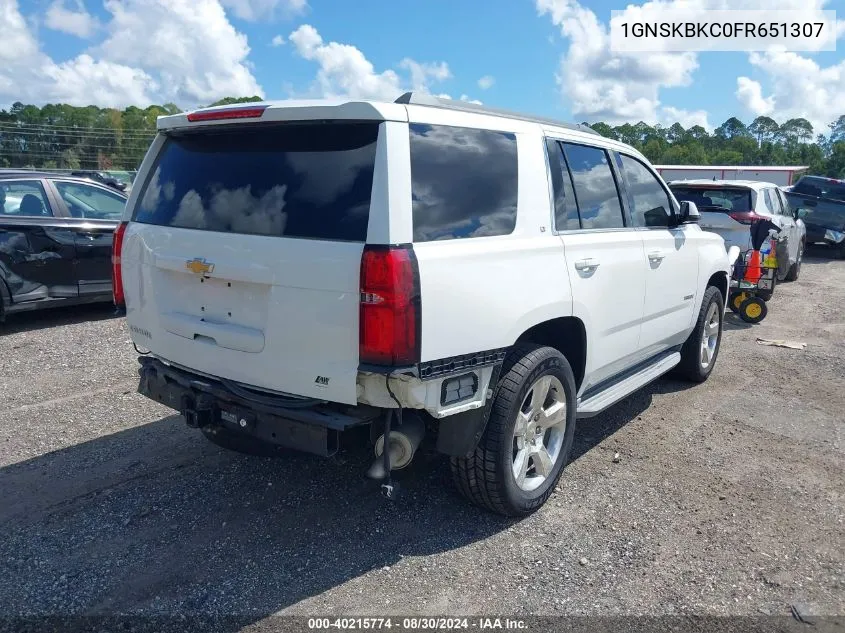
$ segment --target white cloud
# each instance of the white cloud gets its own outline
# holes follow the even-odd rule
[[[95,60],[87,54],[83,54],[60,64],[49,62],[42,67],[43,76],[49,80],[46,87],[48,91],[39,97],[48,101],[68,103],[72,105],[87,105],[91,103],[111,105],[147,104],[154,100],[152,96],[158,85],[154,79],[141,69],[101,60]]]
[[[842,113],[845,100],[845,60],[831,66],[823,67],[817,61],[792,52],[771,52],[767,53],[753,53],[748,57],[751,64],[764,74],[770,87],[770,94],[764,96],[762,84],[745,77],[738,78],[737,98],[754,115],[768,115],[782,123],[791,118],[802,117],[812,122],[816,133],[828,133],[827,125]]]
[[[249,49],[246,36],[236,30],[228,20],[219,0],[106,0],[105,6],[113,16],[108,26],[109,36],[96,50],[103,58],[154,72],[160,79],[160,99],[182,104],[203,104],[228,95],[262,95],[262,91],[246,64]]]
[[[688,110],[680,109],[670,106],[664,106],[660,108],[660,123],[667,127],[677,122],[687,129],[694,126],[699,125],[708,130],[713,129],[709,121],[708,114],[705,110],[696,110],[692,111]]]
[[[294,15],[302,13],[307,8],[307,0],[221,0],[222,4],[233,12],[235,16],[243,20],[254,21],[264,18],[271,18],[278,12],[290,15]]]
[[[325,42],[313,26],[304,24],[290,34],[288,38],[300,56],[319,65],[312,90],[316,95],[329,97],[344,96],[362,99],[393,100],[408,89],[430,92],[430,84],[441,82],[452,76],[446,62],[421,63],[405,57],[399,64],[399,68],[408,72],[408,78],[402,77],[393,68],[378,72],[372,64],[359,49],[351,45],[334,42]]]
[[[762,87],[760,83],[744,76],[737,77],[737,89],[735,95],[742,105],[748,110],[758,116],[763,115],[771,115],[775,107],[773,97],[764,98],[762,94]]]
[[[225,96],[262,95],[262,90],[249,70],[247,56],[249,52],[246,37],[233,28],[218,0],[106,0],[105,7],[111,14],[111,20],[104,25],[106,39],[77,57],[58,62],[45,54],[20,12],[17,0],[0,0],[0,26],[4,34],[4,46],[0,47],[0,103],[5,105],[18,100],[29,103],[64,102],[75,105],[125,106],[172,102],[188,107],[207,103]]]
[[[495,77],[488,75],[482,77],[477,81],[478,85],[482,90],[486,90],[490,88],[494,85],[495,81]]]
[[[274,47],[279,47],[284,45],[285,41],[284,37],[280,35],[277,35],[272,38],[271,45]]]
[[[50,29],[74,35],[81,38],[90,38],[100,27],[99,21],[86,11],[82,0],[74,0],[75,9],[68,8],[64,0],[55,0],[48,9],[45,16],[45,25]]]
[[[0,47],[0,103],[7,105],[15,101],[30,103],[65,102],[74,105],[87,105],[91,103],[102,105],[112,105],[147,104],[151,102],[151,95],[157,84],[147,73],[140,69],[109,61],[97,60],[86,53],[60,63],[55,62],[41,51],[38,42],[21,14],[16,0],[0,0],[0,27],[4,32],[5,46]]]
[[[568,42],[568,49],[561,59],[557,80],[563,98],[569,101],[575,118],[614,123],[643,121],[670,124],[675,121],[706,125],[707,113],[701,110],[687,111],[664,105],[660,99],[660,89],[690,85],[698,64],[695,53],[672,53],[624,54],[610,51],[608,26],[600,21],[594,12],[584,7],[576,0],[535,0],[539,14],[550,16]],[[738,80],[736,97],[753,112],[784,112],[783,117],[800,116],[799,112],[810,113],[806,118],[818,117],[828,108],[827,118],[837,99],[842,103],[844,86],[842,64],[824,70],[807,58],[798,55],[772,52],[752,55],[752,64],[770,74],[774,93],[764,97],[761,85],[747,77]],[[625,19],[644,15],[659,16],[668,9],[682,7],[689,10],[715,9],[801,10],[811,17],[813,13],[828,7],[832,0],[655,0],[648,2],[628,5],[624,12]],[[772,60],[790,65],[784,73]],[[845,22],[838,21],[839,35],[845,32]],[[792,68],[803,70],[793,74]],[[800,72],[808,73],[802,79]],[[823,87],[823,81],[832,82]]]
[[[572,112],[577,119],[612,123],[644,121],[654,123],[664,119],[666,113],[661,111],[658,95],[661,87],[686,86],[691,83],[693,71],[699,66],[693,53],[653,53],[646,55],[611,53],[608,26],[599,21],[595,13],[579,4],[576,0],[535,0],[540,15],[548,14],[569,41],[568,49],[561,59],[557,80],[563,96],[571,101]]]
[[[425,90],[429,80],[436,82],[441,82],[451,78],[451,73],[446,62],[432,63],[419,63],[409,58],[405,58],[399,64],[400,68],[404,69],[409,71],[411,79],[411,86],[413,90]]]

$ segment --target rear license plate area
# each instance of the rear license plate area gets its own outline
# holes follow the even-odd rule
[[[255,411],[227,403],[219,403],[218,408],[219,423],[223,426],[252,436],[262,441],[296,450],[324,456],[330,456],[337,452],[339,441],[339,432],[330,429],[289,419],[277,415]]]

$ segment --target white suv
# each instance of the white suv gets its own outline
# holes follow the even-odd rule
[[[215,443],[244,451],[281,445],[328,456],[352,428],[368,425],[377,458],[370,471],[390,494],[390,471],[407,465],[426,432],[449,457],[457,487],[475,503],[507,515],[529,514],[549,497],[569,456],[577,418],[592,417],[673,368],[691,380],[704,381],[713,369],[719,349],[730,266],[722,238],[699,229],[695,205],[678,203],[641,154],[588,129],[408,92],[393,103],[335,100],[226,106],[159,118],[157,135],[141,167],[114,244],[115,301],[124,306],[133,342],[142,351],[139,392],[176,410]]]

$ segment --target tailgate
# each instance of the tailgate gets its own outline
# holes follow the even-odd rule
[[[352,404],[357,402],[359,291],[360,262],[367,231],[378,123],[282,126],[233,132],[221,131],[195,133],[167,140],[161,150],[124,237],[121,261],[128,322],[134,343],[171,362],[197,372],[272,391]]]

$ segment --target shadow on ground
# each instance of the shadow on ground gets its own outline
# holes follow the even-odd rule
[[[382,500],[374,484],[363,477],[370,455],[355,451],[333,461],[299,455],[282,458],[250,457],[217,449],[175,416],[73,446],[0,469],[0,530],[0,571],[7,582],[0,583],[0,617],[26,613],[103,615],[126,614],[236,617],[224,630],[234,630],[322,592],[410,556],[422,556],[458,549],[504,530],[515,522],[470,507],[451,490],[446,459],[423,449],[410,468],[398,474],[404,495],[395,503]],[[572,459],[578,459],[650,406],[653,395],[688,388],[688,384],[662,379],[598,417],[579,422]]]
[[[0,334],[6,334],[19,333],[87,322],[99,321],[117,318],[114,306],[110,303],[96,303],[62,307],[58,307],[14,313],[7,316],[4,323],[0,324]]]

